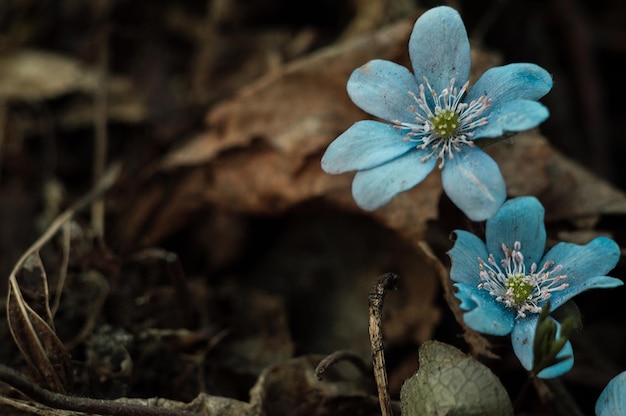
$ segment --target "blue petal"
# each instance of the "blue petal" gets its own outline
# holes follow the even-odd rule
[[[427,154],[419,149],[415,149],[387,163],[371,169],[357,172],[352,185],[352,194],[358,206],[365,210],[374,210],[386,204],[399,193],[409,189],[421,182],[433,169],[438,159],[430,158],[422,163],[421,159]]]
[[[576,283],[561,291],[555,292],[551,298],[551,310],[554,310],[575,296],[585,291],[592,289],[613,288],[621,286],[625,283],[619,279],[608,276],[596,276],[585,279],[583,282]],[[568,278],[562,283],[566,283],[570,280]]]
[[[599,397],[596,403],[595,410],[596,416],[621,416],[626,415],[626,370],[612,379],[606,386]]]
[[[489,123],[473,130],[473,139],[484,137],[498,137],[507,132],[518,132],[534,128],[547,119],[549,115],[548,109],[540,103],[536,101],[524,100],[520,99],[497,105],[486,115]]]
[[[476,286],[462,283],[457,283],[453,285],[458,289],[454,294],[455,297],[461,301],[459,305],[460,309],[464,311],[470,311],[475,309],[478,307],[478,303],[473,300],[475,293]]]
[[[513,349],[523,367],[528,371],[532,370],[534,358],[533,347],[538,319],[540,315],[532,315],[527,318],[521,319],[516,322],[511,335]],[[536,375],[540,378],[553,378],[566,373],[572,369],[574,361],[573,356],[573,350],[570,342],[568,340],[557,357],[563,357],[569,355],[570,358],[543,370]],[[557,324],[557,338],[560,334],[561,326],[557,321],[550,317]]]
[[[494,105],[518,99],[537,100],[549,92],[552,87],[552,79],[549,73],[542,68],[534,64],[526,63],[516,63],[503,66],[495,67],[488,70],[479,78],[468,93],[465,101],[470,102],[477,99],[482,96],[492,99]]]
[[[453,285],[458,289],[454,296],[461,300],[461,308],[468,311],[463,315],[464,321],[470,328],[484,334],[501,336],[509,334],[513,328],[515,322],[514,313],[495,300],[486,290],[479,289],[474,285],[469,285],[461,283],[457,283]]]
[[[454,158],[446,159],[442,171],[442,185],[447,195],[457,207],[463,211],[468,218],[474,221],[482,221],[494,215],[506,198],[506,186],[497,164],[492,158],[477,147],[466,146],[462,151],[454,154]]]
[[[406,131],[400,130],[389,124],[368,120],[356,122],[329,145],[321,161],[322,169],[331,174],[336,174],[354,170],[361,170],[373,168],[389,161],[407,152],[415,147],[415,143],[404,141]]]
[[[546,232],[544,222],[544,209],[540,202],[534,197],[518,197],[507,201],[501,208],[498,213],[486,222],[486,244],[488,251],[498,259],[503,257],[502,244],[504,244],[509,248],[513,247],[514,242],[519,241],[521,245],[521,250],[525,259],[525,264],[527,268],[534,262],[539,263],[545,250],[546,238]]]
[[[555,265],[562,265],[563,267],[559,273],[568,276],[563,282],[570,284],[567,288],[558,292],[554,292],[551,301],[552,308],[555,309],[576,295],[588,289],[601,288],[611,288],[623,285],[622,281],[605,275],[615,267],[620,257],[620,248],[611,238],[599,237],[584,246],[568,243],[559,243],[546,253],[543,261],[554,261]]]
[[[452,281],[477,286],[480,282],[479,274],[480,272],[478,258],[482,258],[486,262],[488,255],[484,242],[474,234],[461,230],[454,231],[455,241],[453,247],[447,253],[451,259],[450,277]]]
[[[414,99],[409,94],[409,90],[418,95],[418,87],[414,77],[408,69],[393,62],[382,60],[373,60],[353,71],[347,83],[347,93],[356,105],[370,114],[388,121],[400,120],[406,122],[412,122],[415,118],[410,109],[416,104]]]
[[[457,11],[449,7],[442,6],[427,10],[416,22],[409,43],[409,53],[416,79],[420,84],[425,76],[436,92],[440,93],[445,88],[449,86],[452,79],[456,80],[456,85],[463,85],[469,78],[471,64],[469,43],[466,30],[462,20]]]

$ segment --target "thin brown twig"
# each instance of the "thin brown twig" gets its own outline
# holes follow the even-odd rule
[[[121,171],[121,165],[116,163],[109,167],[100,180],[89,192],[74,204],[56,217],[55,219],[41,236],[24,252],[15,265],[10,275],[10,279],[14,278],[28,257],[35,252],[40,250],[57,232],[61,226],[62,226],[69,220],[79,211],[83,209],[93,201],[97,199],[109,189],[116,181]]]
[[[31,399],[41,404],[57,409],[82,412],[94,414],[117,416],[184,416],[197,415],[197,413],[167,408],[143,406],[136,404],[125,403],[108,400],[86,398],[82,397],[73,397],[50,391],[42,388],[32,383],[24,376],[10,367],[0,364],[0,381],[5,383],[18,390]]]
[[[99,50],[99,82],[95,92],[94,103],[94,144],[93,167],[93,177],[94,183],[98,182],[103,174],[106,164],[108,149],[108,134],[107,130],[108,114],[108,68],[109,64],[108,37],[109,29],[105,23],[97,34],[97,38]],[[105,207],[103,199],[98,199],[93,201],[91,207],[92,219],[92,227],[96,236],[103,237],[105,224],[104,225]]]
[[[341,361],[347,361],[351,363],[360,370],[363,374],[367,374],[370,370],[359,355],[354,352],[347,350],[339,350],[332,353],[320,361],[318,365],[315,370],[315,374],[318,379],[322,381],[323,375],[327,369]]]
[[[56,314],[59,307],[65,281],[67,277],[70,255],[70,237],[71,233],[70,226],[70,222],[64,224],[62,231],[62,260],[59,271],[59,276],[56,288],[55,295],[51,309],[51,314],[53,318]]]
[[[382,415],[389,416],[393,415],[392,405],[388,389],[388,381],[384,353],[384,347],[382,323],[382,316],[384,296],[389,289],[395,289],[399,276],[393,273],[385,273],[378,278],[372,287],[368,296],[369,304],[369,326],[370,342],[375,376],[378,392]]]
[[[3,144],[5,141],[5,127],[7,120],[8,109],[7,104],[4,100],[0,100],[0,180],[1,176],[2,168]]]
[[[120,166],[116,164],[106,171],[101,181],[82,198],[69,208],[62,213],[52,222],[48,228],[22,255],[18,260],[10,274],[8,280],[10,289],[16,294],[20,294],[20,289],[17,280],[17,274],[31,255],[39,251],[58,231],[76,212],[84,208],[94,200],[98,198],[114,184],[121,170]],[[42,351],[45,350],[40,343],[37,348]],[[36,330],[31,326],[29,331],[36,332]],[[39,343],[41,341],[36,337],[35,342]],[[7,301],[7,309],[11,303]],[[57,384],[60,385],[60,380],[57,380]],[[29,358],[25,353],[27,360]],[[57,376],[53,373],[52,376]]]

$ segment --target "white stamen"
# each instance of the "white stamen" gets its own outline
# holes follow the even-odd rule
[[[479,275],[481,282],[477,288],[486,290],[499,302],[503,303],[506,307],[517,310],[517,318],[526,317],[526,313],[541,313],[542,305],[556,292],[561,291],[568,287],[569,283],[562,283],[568,276],[559,273],[564,267],[560,264],[555,266],[553,261],[546,261],[538,271],[537,264],[533,262],[530,266],[528,275],[524,261],[524,257],[521,251],[521,243],[516,241],[511,249],[502,243],[502,249],[504,256],[498,265],[492,253],[488,255],[487,263],[483,259],[478,258],[480,270]]]
[[[396,128],[409,130],[404,140],[418,143],[416,147],[423,150],[431,150],[421,159],[423,163],[434,156],[441,160],[438,167],[443,168],[446,157],[453,160],[455,152],[459,152],[464,145],[471,146],[475,145],[471,139],[474,135],[473,131],[478,127],[488,124],[488,119],[482,115],[491,107],[491,99],[483,96],[468,103],[461,102],[469,85],[467,81],[459,90],[455,85],[456,79],[452,79],[448,87],[444,88],[439,95],[433,88],[425,77],[424,83],[419,85],[417,94],[411,91],[407,92],[414,100],[416,105],[411,105],[410,110],[414,115],[414,122],[392,121]]]

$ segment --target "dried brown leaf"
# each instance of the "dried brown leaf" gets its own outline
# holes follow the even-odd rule
[[[207,117],[210,131],[193,139],[190,143],[168,155],[160,166],[165,169],[202,164],[214,160],[217,155],[227,150],[250,146],[252,141],[260,138],[274,150],[291,157],[292,169],[297,169],[305,157],[319,150],[350,124],[364,117],[364,113],[351,103],[345,91],[346,80],[354,69],[372,59],[406,60],[406,44],[413,23],[405,20],[345,44],[334,45],[298,60],[244,88],[233,98],[224,102],[211,111]]]
[[[35,252],[26,259],[16,275],[16,280],[19,285],[21,293],[29,307],[36,313],[54,330],[54,325],[51,311],[49,305],[49,291],[47,275],[38,252]]]
[[[0,57],[0,101],[18,101],[35,102],[74,93],[93,95],[99,84],[98,72],[94,68],[90,67],[71,57],[35,49],[25,49]],[[146,115],[146,110],[134,92],[132,85],[127,79],[117,76],[111,76],[108,80],[109,105],[108,116],[112,119],[128,122],[137,122],[143,120]],[[93,101],[81,99],[71,103],[61,116],[63,125],[74,126],[93,123]]]
[[[252,406],[256,414],[271,415],[288,414],[296,416],[312,416],[333,415],[337,416],[368,415],[380,414],[380,407],[371,380],[363,380],[349,371],[352,367],[333,366],[325,371],[323,380],[318,380],[315,374],[315,368],[323,357],[316,355],[293,358],[279,364],[268,367],[261,375],[250,393]]]
[[[36,296],[29,296],[30,300],[38,300],[31,305],[25,297],[18,281],[19,277],[12,275],[9,280],[9,288],[7,302],[7,319],[12,335],[38,382],[45,388],[59,392],[64,392],[72,386],[72,373],[71,362],[69,354],[51,326],[52,320],[47,301],[47,283],[38,253],[33,253],[25,262],[23,267],[30,275],[35,274],[42,278],[40,284],[46,287],[35,291]],[[43,317],[35,310],[43,310]],[[33,289],[27,285],[27,289]],[[42,296],[45,301],[41,300]],[[43,307],[42,303],[46,303]]]
[[[353,201],[350,190],[353,174],[329,175],[321,170],[320,159],[328,144],[355,121],[371,118],[352,103],[345,91],[346,82],[353,70],[371,59],[385,59],[408,65],[406,47],[413,20],[403,20],[372,33],[327,48],[295,61],[242,89],[232,98],[216,106],[207,116],[208,130],[166,156],[132,203],[119,227],[124,243],[133,245],[141,234],[141,246],[154,244],[185,223],[190,214],[208,206],[216,206],[226,212],[250,214],[274,215],[302,203],[315,200],[340,210],[362,212]],[[546,207],[547,219],[572,219],[584,215],[626,212],[626,197],[555,151],[536,130],[517,135],[512,140],[485,148],[499,164],[508,185],[509,196],[537,195]],[[423,240],[428,221],[438,219],[445,223],[454,223],[454,218],[440,218],[439,205],[442,189],[439,172],[435,171],[416,187],[395,197],[392,202],[369,215],[414,243]],[[498,56],[472,48],[472,81],[488,67],[501,63]],[[171,178],[176,184],[169,193],[163,186],[163,177]]]
[[[626,194],[619,190],[554,149],[546,139],[535,130],[516,135],[511,139],[486,148],[487,152],[497,161],[506,180],[509,197],[535,195],[541,200],[546,210],[546,221],[571,220],[608,214],[626,214]]]

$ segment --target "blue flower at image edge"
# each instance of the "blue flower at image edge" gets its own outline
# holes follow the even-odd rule
[[[626,416],[626,371],[618,375],[609,382],[601,394],[596,403],[595,410],[596,416]]]
[[[596,288],[612,288],[624,284],[621,280],[605,275],[616,266],[620,256],[620,248],[611,238],[599,237],[584,245],[560,242],[544,254],[546,246],[546,231],[544,223],[544,208],[535,197],[521,197],[506,201],[495,215],[486,221],[485,242],[473,234],[462,230],[455,230],[456,241],[448,253],[452,262],[450,275],[458,290],[455,296],[461,300],[460,308],[464,310],[464,322],[475,331],[491,335],[511,335],[513,349],[524,368],[531,371],[533,364],[533,347],[535,331],[541,309],[549,299],[552,311],[583,291]],[[540,371],[538,376],[542,378],[556,377],[569,371],[573,365],[572,345],[568,341],[558,357],[570,355],[569,359]]]
[[[351,191],[357,204],[365,210],[374,210],[388,203],[394,196],[417,185],[439,164],[444,190],[451,200],[472,220],[481,221],[493,215],[506,199],[506,186],[497,164],[473,142],[477,139],[500,137],[507,132],[518,132],[535,127],[549,116],[548,110],[538,102],[552,87],[551,77],[545,70],[535,64],[521,63],[495,67],[485,72],[468,92],[468,83],[471,62],[469,42],[462,18],[453,8],[443,6],[428,10],[416,22],[409,41],[409,53],[414,73],[402,66],[386,60],[373,60],[353,72],[347,84],[347,92],[354,103],[363,110],[387,122],[367,120],[357,122],[332,142],[322,158],[322,168],[332,175],[356,170]]]

